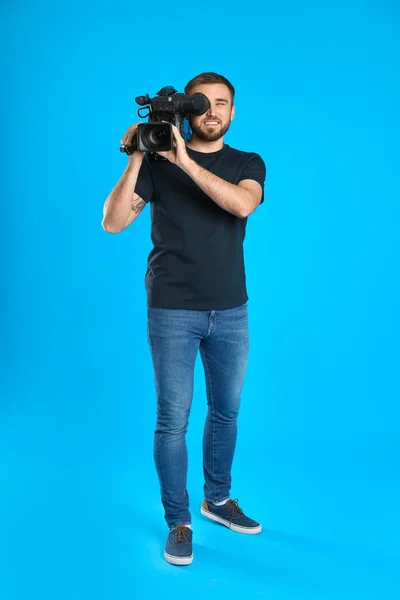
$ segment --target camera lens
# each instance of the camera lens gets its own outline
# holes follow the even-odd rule
[[[150,133],[149,138],[150,142],[156,144],[161,143],[164,137],[165,139],[166,132],[164,131],[158,130],[154,130]]]
[[[154,152],[167,151],[172,148],[172,130],[170,124],[166,123],[148,123],[146,124],[141,124],[139,132],[140,134],[140,147],[145,149],[147,151]]]

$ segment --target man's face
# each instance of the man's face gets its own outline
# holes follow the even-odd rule
[[[232,106],[232,102],[230,90],[226,85],[217,83],[205,84],[197,85],[191,92],[191,94],[200,93],[204,94],[210,102],[210,106],[207,112],[200,116],[187,115],[193,132],[198,138],[204,141],[213,142],[223,137],[227,132],[234,117],[234,106]]]

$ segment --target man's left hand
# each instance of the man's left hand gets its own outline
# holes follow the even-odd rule
[[[172,129],[173,133],[174,143],[174,147],[169,151],[157,152],[157,154],[168,159],[172,163],[182,168],[190,159],[186,149],[186,144],[178,129],[175,125],[171,124]]]

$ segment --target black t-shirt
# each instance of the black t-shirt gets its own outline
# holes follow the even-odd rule
[[[218,310],[234,308],[243,304],[248,300],[246,285],[243,245],[246,231],[247,218],[238,218],[220,207],[181,169],[168,161],[157,161],[150,153],[145,155],[139,174],[135,191],[146,203],[150,202],[152,227],[151,238],[154,246],[149,255],[145,280],[148,307],[199,310]],[[251,179],[260,183],[263,188],[263,203],[266,168],[260,155],[237,150],[225,144],[220,151],[204,153],[187,148],[189,156],[200,165],[212,173],[230,183],[236,184],[245,179]]]

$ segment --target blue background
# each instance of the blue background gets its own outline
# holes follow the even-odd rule
[[[3,140],[1,149],[2,207],[0,223],[2,245],[0,459],[0,595],[3,600],[145,599],[189,594],[191,598],[352,599],[398,599],[400,553],[399,412],[399,202],[400,10],[396,1],[275,2],[235,4],[82,2],[16,2],[2,6],[1,47],[4,89],[0,97]],[[119,140],[127,127],[138,120],[134,98],[172,84],[181,91],[188,80],[207,69],[224,74],[237,87],[236,118],[225,140],[233,147],[262,154],[268,169],[265,203],[249,219],[245,245],[252,347],[243,398],[232,494],[265,527],[261,536],[240,536],[202,519],[198,512],[202,498],[201,437],[206,405],[201,361],[196,364],[196,388],[189,431],[189,489],[193,514],[195,560],[192,567],[180,569],[166,564],[162,556],[166,531],[152,456],[155,404],[152,365],[146,337],[145,269],[151,247],[149,210],[119,236],[107,235],[101,228],[103,202],[122,174],[127,158],[119,152]]]

